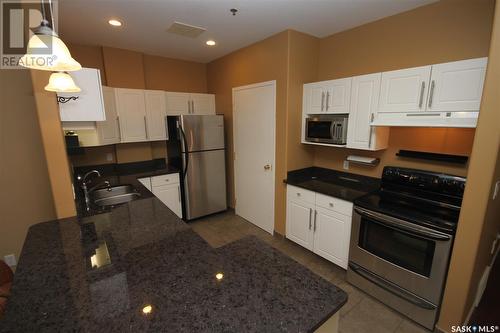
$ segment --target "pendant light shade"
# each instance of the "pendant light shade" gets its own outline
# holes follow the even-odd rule
[[[66,45],[50,27],[48,21],[42,20],[41,25],[36,29],[34,34],[29,41],[27,47],[27,52],[19,61],[19,65],[31,69],[51,71],[73,71],[80,70],[82,67],[77,61],[73,59]]]
[[[45,86],[45,90],[55,92],[71,93],[80,92],[81,90],[75,83],[72,78],[68,73],[61,72],[57,72],[50,75],[48,86]]]

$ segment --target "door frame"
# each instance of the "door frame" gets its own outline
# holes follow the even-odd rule
[[[276,178],[276,108],[276,80],[261,82],[232,88],[232,107],[233,129],[233,161],[234,183],[234,196],[235,200],[234,204],[235,212],[238,204],[237,196],[236,165],[234,157],[237,152],[237,147],[235,138],[237,113],[235,109],[235,93],[239,91],[244,90],[262,87],[271,86],[273,87],[273,107],[274,111],[272,116],[273,140],[272,147],[273,145],[272,168],[272,204],[272,226],[271,230],[265,230],[273,235],[275,231],[275,220],[276,216],[275,212]]]

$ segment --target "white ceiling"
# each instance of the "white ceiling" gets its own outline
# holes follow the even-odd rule
[[[64,40],[85,45],[100,45],[123,48],[140,51],[144,53],[194,61],[208,62],[236,50],[289,28],[320,37],[324,37],[369,22],[431,3],[437,0],[60,0],[58,5],[60,34]],[[170,34],[165,31],[175,21],[207,28],[206,32],[193,39]],[[125,22],[121,28],[112,27],[106,22],[111,18],[117,18]],[[204,42],[209,39],[217,40],[216,47],[207,47]],[[236,16],[231,15],[229,8],[235,8],[239,10]]]

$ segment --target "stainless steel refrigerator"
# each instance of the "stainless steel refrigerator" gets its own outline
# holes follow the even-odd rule
[[[181,116],[167,116],[167,147],[168,163],[180,169],[183,218],[187,220],[191,220],[227,209],[224,128],[223,115],[181,115]]]

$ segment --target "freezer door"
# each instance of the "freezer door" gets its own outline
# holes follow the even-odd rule
[[[227,209],[226,192],[225,159],[225,150],[211,150],[213,151],[196,152],[183,154],[184,164],[187,156],[188,160],[188,164],[186,176],[184,180],[184,190],[185,218],[189,220],[210,214],[226,210]]]
[[[208,150],[224,149],[224,123],[222,115],[183,115],[180,120],[182,129],[185,137],[185,144],[183,141],[183,152],[192,152]]]

